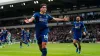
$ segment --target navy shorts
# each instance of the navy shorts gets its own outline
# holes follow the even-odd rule
[[[42,44],[42,42],[48,42],[48,31],[46,30],[39,32],[36,33],[36,36],[38,44]]]
[[[80,41],[80,38],[83,36],[79,35],[75,35],[72,37],[76,40]]]

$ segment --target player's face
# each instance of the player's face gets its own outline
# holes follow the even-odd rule
[[[29,32],[29,30],[26,31]]]
[[[76,17],[76,21],[80,21],[80,17]]]
[[[4,29],[5,30],[6,30],[5,26]]]
[[[40,9],[41,12],[45,13],[47,10],[47,6],[42,6]]]
[[[21,30],[24,30],[24,28],[21,28]]]
[[[28,29],[27,32],[29,31]]]

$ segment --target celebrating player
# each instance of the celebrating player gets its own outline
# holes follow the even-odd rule
[[[47,13],[46,14],[47,10],[47,5],[45,4],[41,4],[40,7],[40,12],[34,13],[34,14],[30,19],[26,19],[25,22],[28,23],[35,21],[35,24],[36,36],[38,43],[39,48],[42,53],[42,56],[47,56],[47,50],[46,46],[48,41],[48,34],[49,30],[48,25],[47,25],[49,20],[61,21],[65,21],[69,20],[66,18],[62,19],[58,18],[54,18]]]
[[[75,22],[72,22],[73,27],[71,32],[70,33],[72,32],[73,34],[73,39],[74,37],[73,42],[73,43],[76,48],[76,52],[80,54],[81,50],[80,39],[82,36],[82,32],[83,28],[84,30],[83,34],[86,35],[86,29],[83,22],[79,20],[81,20],[80,16],[79,15],[78,17],[77,15],[76,20]],[[78,43],[78,47],[77,45]]]
[[[5,26],[3,29],[2,35],[3,33],[3,41],[2,39],[3,43],[4,45],[7,41],[7,32],[8,32]]]
[[[22,43],[26,44],[25,43],[25,31],[23,27],[21,29],[21,37],[20,44],[20,48],[22,48]]]
[[[26,41],[28,46],[29,46],[30,36],[30,32],[28,28],[26,31]]]

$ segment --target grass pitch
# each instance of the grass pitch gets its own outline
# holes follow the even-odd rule
[[[48,49],[48,55],[46,56],[100,56],[100,44],[98,43],[84,43],[80,44],[82,45],[82,50],[81,54],[78,54],[74,51],[76,50],[72,43],[57,43],[53,44],[49,44],[47,45]],[[20,49],[19,44],[14,44],[10,45],[6,45],[5,48],[0,48],[0,56],[41,56],[41,53],[38,48],[37,44],[30,44],[30,46],[28,47],[25,45],[24,44],[22,49],[21,47]]]

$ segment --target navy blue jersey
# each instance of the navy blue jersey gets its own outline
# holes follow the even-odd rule
[[[41,14],[38,12],[39,13],[35,13],[33,16],[35,19],[35,26],[36,32],[40,32],[46,29],[47,29],[48,32],[49,30],[48,25],[47,25],[49,20],[52,20],[54,18],[52,17],[48,14],[47,13],[45,14]]]
[[[26,32],[26,37],[30,37],[30,32]]]
[[[25,30],[21,30],[21,36],[24,37],[25,35]]]
[[[85,33],[86,31],[86,29],[83,22],[82,21],[78,22],[76,21],[72,23],[73,25],[72,32],[76,35],[81,35],[83,30]]]
[[[7,30],[3,30],[3,32],[2,33],[5,38],[7,37]]]

